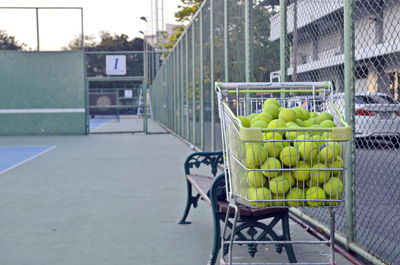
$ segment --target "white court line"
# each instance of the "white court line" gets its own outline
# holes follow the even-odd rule
[[[64,109],[0,109],[0,114],[9,114],[28,113],[84,113],[86,110],[83,108],[73,108],[69,109],[68,108]]]
[[[29,161],[34,159],[35,158],[36,158],[41,155],[42,155],[47,152],[52,150],[53,149],[57,147],[55,146],[50,146],[49,148],[33,156],[28,158],[28,159],[22,161],[4,170],[0,171],[0,175],[19,166]]]

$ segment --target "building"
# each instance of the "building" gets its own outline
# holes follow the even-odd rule
[[[292,76],[295,68],[298,81],[304,80],[315,81],[324,79],[334,81],[337,90],[343,90],[344,84],[344,77],[343,73],[344,61],[343,1],[332,1],[298,0],[297,14],[297,50],[293,50],[294,16],[294,3],[289,4],[287,12],[287,32],[290,45],[290,64],[287,75]],[[356,80],[356,91],[365,92],[382,92],[393,95],[396,99],[400,99],[400,17],[400,0],[355,0],[354,18],[355,34]],[[278,14],[270,18],[271,26],[271,33],[269,39],[274,42],[280,39],[280,18]],[[294,56],[297,52],[297,67],[294,67]]]
[[[180,26],[175,24],[166,23],[165,26],[165,28],[166,36],[161,33],[162,32],[158,32],[160,40],[162,41],[164,36],[167,38],[172,34],[174,33],[175,27]],[[157,35],[155,34],[151,34],[153,35],[146,35],[145,37],[148,43],[154,47],[156,46],[157,42]]]

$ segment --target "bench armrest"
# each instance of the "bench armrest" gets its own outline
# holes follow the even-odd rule
[[[223,153],[222,151],[218,151],[216,152],[196,152],[189,155],[185,162],[184,167],[185,173],[186,175],[190,175],[191,171],[191,169],[195,167],[198,168],[202,165],[210,166],[211,174],[215,177],[218,171],[218,166],[222,166],[224,161],[223,160]]]

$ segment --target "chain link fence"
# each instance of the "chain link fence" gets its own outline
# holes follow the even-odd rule
[[[400,209],[400,155],[399,151],[400,135],[400,21],[397,15],[400,11],[400,0],[304,0],[207,0],[203,5],[176,45],[171,55],[164,60],[162,68],[153,83],[151,90],[155,119],[191,143],[205,150],[221,150],[221,137],[216,98],[212,84],[217,81],[237,82],[254,81],[269,81],[272,73],[281,74],[282,80],[295,81],[333,81],[335,86],[335,101],[345,113],[345,88],[354,89],[350,108],[355,113],[350,117],[354,124],[354,183],[350,183],[354,199],[345,202],[352,208],[346,210],[345,204],[337,208],[337,231],[344,237],[352,239],[356,246],[367,251],[372,261],[380,260],[389,264],[397,264],[400,259],[399,235]],[[307,209],[302,212],[323,224],[328,224],[327,210],[319,209]],[[346,58],[345,34],[353,35],[353,58]],[[352,26],[345,27],[345,12],[344,7],[347,2],[352,4]],[[354,83],[349,86],[345,81],[345,70],[351,66]],[[282,31],[281,21],[286,23],[286,30]],[[283,17],[281,2],[286,3]]]

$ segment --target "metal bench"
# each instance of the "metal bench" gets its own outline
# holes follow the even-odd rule
[[[227,211],[228,202],[226,200],[226,195],[225,176],[222,172],[223,158],[223,152],[195,152],[188,156],[184,165],[187,187],[187,201],[183,216],[178,224],[190,224],[191,222],[186,221],[191,207],[197,208],[200,197],[211,206],[214,226],[213,235],[213,244],[209,260],[207,265],[214,265],[217,259],[219,251],[221,247],[221,230],[220,221],[224,222]],[[257,245],[251,241],[273,240],[280,241],[290,241],[289,217],[287,208],[257,208],[241,205],[239,222],[236,230],[235,237],[239,240],[244,241],[248,241],[248,254],[253,257],[257,252]],[[280,254],[284,247],[290,263],[297,263],[296,258],[291,244],[277,244],[274,249]],[[211,171],[211,175],[195,174],[190,171],[196,168],[200,168],[200,166],[207,166]],[[278,235],[274,230],[280,221],[282,225],[282,234]],[[225,245],[223,250],[227,252],[229,246]],[[196,190],[193,196],[193,187]],[[229,227],[233,224],[228,223]]]

